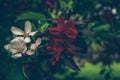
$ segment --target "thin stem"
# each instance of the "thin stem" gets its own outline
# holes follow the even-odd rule
[[[25,69],[23,65],[22,70],[23,74],[26,79],[29,80],[29,78],[25,72]]]

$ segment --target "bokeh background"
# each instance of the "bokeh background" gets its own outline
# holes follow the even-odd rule
[[[11,64],[13,63],[9,57],[7,52],[4,48],[4,45],[8,43],[11,40],[12,34],[10,30],[11,26],[17,26],[22,28],[23,22],[21,22],[17,21],[22,13],[27,13],[28,11],[33,12],[44,14],[47,18],[56,18],[57,13],[54,13],[57,11],[62,12],[66,19],[70,17],[74,18],[81,24],[77,25],[76,25],[78,29],[77,30],[82,33],[79,35],[82,36],[82,40],[78,40],[78,44],[82,49],[83,50],[79,52],[79,58],[75,57],[74,58],[81,71],[74,71],[70,69],[67,67],[63,67],[62,70],[57,70],[57,73],[53,74],[50,78],[49,80],[120,80],[120,75],[119,77],[120,71],[120,0],[58,0],[56,4],[57,8],[51,8],[46,4],[46,0],[0,0],[0,80],[25,80],[25,79],[18,66]],[[30,80],[41,80],[41,79],[34,77],[35,78]]]

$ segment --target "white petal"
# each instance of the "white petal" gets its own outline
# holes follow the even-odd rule
[[[25,24],[25,31],[27,34],[31,32],[31,25],[30,21],[26,21]]]
[[[13,34],[18,35],[23,35],[24,33],[21,29],[14,27],[12,27],[11,30]]]
[[[27,37],[23,40],[27,43],[31,42],[31,41],[30,37]]]
[[[36,50],[36,49],[38,46],[39,45],[33,44],[30,46],[31,51],[32,50]]]
[[[14,42],[22,40],[24,41],[24,37],[18,37],[14,38],[12,41],[11,39],[11,43]]]
[[[21,57],[22,57],[22,53],[18,53],[11,56],[11,57],[15,59]]]
[[[41,43],[41,38],[38,38],[36,41],[36,45],[40,45]]]
[[[30,50],[29,50],[25,53],[28,55],[33,55],[35,52],[36,51]]]
[[[13,54],[17,53],[18,51],[15,49],[9,49],[9,51]]]
[[[3,47],[7,50],[8,50],[10,45],[11,44],[8,44]]]
[[[15,54],[17,51],[14,45],[8,44],[9,45],[5,45],[4,48],[13,54]]]
[[[25,47],[22,53],[25,53],[27,49],[27,47]]]
[[[35,32],[30,32],[29,34],[30,36],[34,36],[38,31],[33,31]]]

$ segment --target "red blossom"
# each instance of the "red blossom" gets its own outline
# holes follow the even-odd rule
[[[63,49],[62,44],[61,46],[62,40],[58,39],[53,39],[53,40],[50,44],[50,46],[47,46],[47,49],[50,55],[53,55],[50,61],[52,64],[53,65],[55,65],[58,60],[59,62],[60,56],[61,52],[62,54]]]
[[[57,0],[46,0],[46,4],[52,8],[56,7],[55,6],[55,4]]]
[[[61,15],[57,20],[57,25],[58,26],[49,28],[50,33],[53,37],[51,41],[49,46],[47,46],[47,49],[50,55],[52,55],[52,57],[50,61],[51,61],[52,65],[55,65],[58,60],[59,62],[60,57],[62,52],[66,49],[69,54],[74,54],[75,52],[75,47],[72,43],[74,39],[75,40],[76,37],[78,32],[76,31],[78,30],[73,29],[74,24],[75,24],[73,20],[71,19],[66,22],[65,21],[63,17]]]
[[[73,20],[72,19],[68,20],[65,24],[65,21],[63,17],[61,16],[60,16],[57,21],[57,27],[53,27],[49,29],[49,30],[52,35],[60,36],[64,37],[62,36],[66,36],[66,38],[68,38],[72,40],[74,40],[76,37],[78,32],[76,31],[78,30],[73,29],[74,24],[75,24]]]

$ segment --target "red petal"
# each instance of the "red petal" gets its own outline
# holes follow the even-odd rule
[[[46,49],[50,51],[51,51],[53,47],[51,46],[47,46]]]
[[[62,32],[61,28],[57,27],[51,27],[53,28],[49,28],[50,33],[53,35],[58,35]]]
[[[55,44],[62,43],[63,41],[63,40],[55,38],[54,40],[53,40]]]
[[[52,0],[47,0],[46,3],[46,4],[52,8],[56,7],[55,6],[55,2],[51,1]]]
[[[65,27],[73,28],[73,27],[75,24],[74,20],[72,19],[71,19],[67,21],[65,25]]]
[[[56,61],[52,61],[52,65],[55,66],[56,65]]]
[[[64,27],[64,21],[65,23],[64,18],[63,16],[59,16],[57,20],[57,27]]]
[[[60,54],[63,50],[63,47],[58,47],[56,50],[56,54]]]
[[[70,39],[74,40],[76,37],[78,33],[77,30],[73,29],[69,29],[68,31],[66,28],[65,32],[66,36]]]
[[[60,60],[60,55],[58,54],[56,55],[54,55],[54,56],[57,62],[58,61]]]

